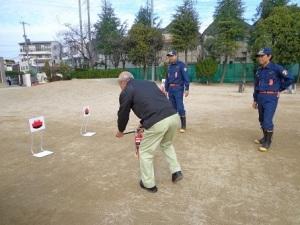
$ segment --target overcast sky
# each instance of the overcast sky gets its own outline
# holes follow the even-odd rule
[[[64,24],[67,23],[75,25],[79,24],[78,13],[78,0],[0,0],[0,56],[12,59],[17,59],[19,50],[18,43],[23,41],[23,31],[20,22],[24,21],[29,24],[26,28],[27,37],[32,41],[45,41],[58,40],[57,35],[58,32],[64,30]],[[147,0],[110,0],[117,16],[121,19],[122,22],[127,21],[130,27],[141,5],[145,4]],[[171,20],[177,6],[181,4],[183,0],[154,0],[154,9],[155,13],[162,21],[162,27],[168,25]],[[201,33],[212,21],[212,17],[217,0],[197,0],[197,10],[199,14],[201,24],[200,29]],[[244,18],[248,23],[252,24],[252,19],[260,0],[244,0],[245,8]],[[91,10],[91,21],[93,25],[98,19],[98,15],[101,11],[102,0],[90,0]],[[86,5],[86,0],[81,0],[82,4],[83,22],[87,22]],[[300,5],[300,0],[292,0],[292,2]]]

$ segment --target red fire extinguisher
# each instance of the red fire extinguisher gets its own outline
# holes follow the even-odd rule
[[[138,128],[135,133],[135,145],[136,149],[135,154],[138,159],[139,159],[139,149],[141,142],[143,138],[143,130],[142,128]]]
[[[134,138],[135,144],[135,154],[138,159],[139,159],[139,148],[144,135],[143,136],[144,129],[142,128],[138,128],[134,131],[124,132],[123,134],[125,135],[134,133],[135,134]]]

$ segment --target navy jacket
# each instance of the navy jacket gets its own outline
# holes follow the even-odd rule
[[[138,80],[130,80],[127,85],[125,89],[121,93],[119,99],[120,105],[118,113],[118,128],[120,132],[123,132],[126,128],[129,118],[131,108],[136,115],[136,116],[142,120],[140,122],[144,128],[147,129],[151,127],[156,123],[172,115],[176,114],[176,112],[171,104],[167,98],[158,87],[156,83],[150,81]]]
[[[168,92],[171,84],[179,85],[177,86],[183,88],[187,91],[189,90],[189,79],[186,65],[182,62],[178,60],[176,62],[169,65],[168,70],[168,74],[165,83],[165,88],[166,92]]]
[[[259,67],[256,73],[254,87],[254,93],[253,95],[254,101],[257,101],[257,94],[261,91],[265,91],[280,92],[284,90],[294,82],[294,79],[290,73],[281,66],[277,64],[270,62],[269,64],[264,67]]]

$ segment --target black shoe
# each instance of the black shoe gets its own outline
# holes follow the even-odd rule
[[[256,139],[254,142],[257,144],[261,144],[261,145],[265,143],[266,139],[266,133],[267,131],[263,129],[262,128],[263,133],[263,137],[260,139]]]
[[[155,193],[158,191],[157,187],[155,186],[151,188],[147,188],[144,186],[142,181],[140,181],[140,187],[148,191],[148,192]]]
[[[266,135],[265,141],[259,149],[259,151],[263,152],[267,152],[269,149],[271,145],[272,141],[273,131],[268,131],[267,130]]]
[[[182,130],[186,130],[186,117],[184,116],[182,116],[180,117],[181,121],[181,128]]]
[[[183,175],[181,171],[179,171],[172,174],[172,182],[175,183],[183,179]]]

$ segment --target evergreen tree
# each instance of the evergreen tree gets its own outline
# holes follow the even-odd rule
[[[199,28],[199,17],[194,6],[194,2],[191,0],[184,0],[183,4],[177,8],[176,13],[173,17],[173,21],[171,23],[170,32],[172,35],[172,46],[178,51],[184,51],[185,55],[185,61],[187,64],[187,54],[188,50],[191,50],[196,48],[200,41]]]
[[[260,48],[267,46],[271,47],[274,55],[274,61],[287,66],[294,63],[300,63],[300,7],[294,6],[284,6],[282,7],[275,7],[267,18],[262,20],[257,23],[256,28],[254,33],[255,39],[254,43],[252,47],[254,55]]]
[[[154,58],[156,52],[162,49],[163,45],[162,34],[160,30],[155,28],[152,28],[141,23],[138,23],[133,25],[130,31],[129,30],[128,40],[129,56],[128,54],[129,59],[133,64],[138,65],[143,67],[144,75],[146,79],[146,69],[148,65],[152,63],[155,59]]]
[[[257,6],[257,11],[256,16],[255,14],[256,19],[264,19],[268,17],[273,9],[276,7],[283,6],[287,6],[287,4],[291,1],[289,0],[262,0],[258,7]]]
[[[96,36],[97,48],[101,54],[103,54],[105,58],[105,69],[107,69],[107,60],[110,58],[115,66],[116,67],[119,63],[120,59],[120,55],[118,51],[121,49],[120,44],[122,37],[125,33],[126,24],[121,24],[120,20],[115,16],[114,10],[112,6],[108,0],[103,0],[102,12],[99,15],[99,21],[95,24],[96,32]]]
[[[216,7],[214,15],[216,30],[214,39],[211,43],[211,47],[214,53],[216,53],[215,57],[223,57],[223,67],[222,74],[220,82],[223,83],[225,78],[225,73],[226,75],[228,61],[230,56],[234,55],[239,47],[239,41],[243,41],[246,33],[246,30],[242,15],[243,15],[244,9],[243,4],[241,0],[219,0]]]
[[[155,18],[154,20],[155,27],[151,27],[151,14],[149,6],[145,7],[141,7],[135,19],[135,21],[132,27],[128,33],[127,43],[128,57],[131,62],[136,65],[143,67],[144,76],[146,79],[146,72],[147,66],[153,63],[156,63],[156,53],[162,49],[163,45],[163,40],[162,33],[155,21],[159,18]]]

